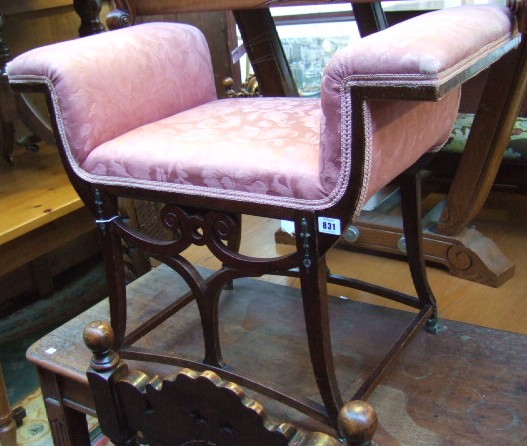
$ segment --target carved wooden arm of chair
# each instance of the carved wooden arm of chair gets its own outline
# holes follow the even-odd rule
[[[118,2],[116,2],[117,9],[110,11],[106,18],[106,25],[109,30],[121,29],[129,26],[135,23],[135,10],[132,6],[128,4],[129,2],[125,1],[126,5],[127,6],[121,7],[118,6]]]

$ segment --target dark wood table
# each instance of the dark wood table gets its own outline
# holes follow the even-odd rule
[[[523,444],[527,439],[527,387],[525,383],[525,362],[527,358],[527,337],[444,320],[445,330],[436,336],[420,331],[369,399],[379,414],[380,426],[374,439],[381,445],[430,444],[441,446],[496,444]],[[300,293],[297,289],[253,279],[240,279],[235,282],[233,291],[223,291],[220,306],[220,333],[223,356],[230,368],[258,382],[271,383],[278,390],[320,402],[309,360]],[[94,408],[85,373],[91,356],[82,339],[83,328],[91,321],[110,318],[106,299],[44,337],[29,348],[27,358],[38,367],[42,392],[55,445],[88,446],[90,441],[85,414],[94,415]],[[337,376],[344,398],[350,398],[363,378],[391,346],[394,337],[411,318],[411,313],[335,298],[330,300],[333,346]],[[162,265],[129,285],[129,330],[186,290],[177,274]],[[197,306],[193,302],[135,344],[201,359],[204,352]],[[307,429],[331,432],[325,425],[264,396],[249,392],[250,396],[262,403],[271,417],[290,422]],[[149,373],[167,374],[177,370],[172,366],[129,361],[131,366]]]

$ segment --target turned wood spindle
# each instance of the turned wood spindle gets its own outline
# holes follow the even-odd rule
[[[5,68],[7,63],[11,58],[11,53],[9,48],[2,38],[4,27],[4,17],[1,11],[0,14],[0,74],[5,75]]]
[[[79,28],[79,36],[82,37],[100,33],[106,31],[99,17],[101,10],[101,0],[73,0],[74,8],[81,20],[81,24]]]
[[[15,140],[15,129],[14,125],[15,109],[13,98],[8,86],[7,77],[5,71],[6,65],[11,58],[11,53],[9,48],[2,38],[4,27],[4,16],[0,11],[0,105],[0,151],[3,157],[10,162],[12,162],[12,154],[14,150]]]

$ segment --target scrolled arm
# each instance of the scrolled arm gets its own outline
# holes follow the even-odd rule
[[[357,210],[371,196],[400,173],[401,164],[390,160],[405,159],[408,167],[430,149],[441,147],[448,137],[457,114],[459,86],[467,80],[495,62],[506,53],[519,45],[521,37],[517,30],[515,17],[507,7],[485,5],[448,8],[420,15],[355,42],[335,55],[325,70],[321,92],[321,101],[324,127],[321,140],[324,158],[322,176],[329,183],[334,176],[330,169],[332,159],[364,159],[360,161],[365,167],[356,172],[365,176]],[[399,128],[414,128],[421,133],[412,141]],[[368,150],[347,156],[349,152],[364,145]],[[354,141],[362,134],[364,141]],[[387,146],[391,148],[389,152],[381,149]],[[342,135],[339,140],[331,135]],[[336,152],[335,147],[341,148],[341,153]],[[359,123],[360,113],[365,116]],[[353,130],[363,125],[365,129]]]
[[[9,63],[7,69],[10,84],[18,91],[34,89],[39,86],[48,91],[53,114],[57,117],[58,123],[67,122],[72,124],[59,130],[60,139],[80,165],[94,148],[133,129],[205,103],[217,99],[209,50],[203,34],[193,26],[170,23],[149,23],[37,48],[19,56]]]
[[[367,96],[378,95],[383,98],[402,99],[437,99],[493,63],[505,53],[516,47],[519,43],[520,38],[515,25],[515,20],[508,8],[499,6],[462,6],[431,12],[408,20],[362,39],[336,55],[326,70],[325,77],[336,84],[349,83],[365,89]]]

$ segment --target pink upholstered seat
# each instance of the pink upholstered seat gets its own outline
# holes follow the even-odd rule
[[[139,180],[153,188],[182,188],[189,193],[215,195],[219,196],[227,191],[243,199],[244,194],[268,195],[278,197],[317,200],[326,197],[319,180],[319,148],[320,108],[318,100],[291,98],[266,98],[262,99],[237,99],[217,100],[128,132],[95,148],[81,165],[83,169],[93,175],[101,176],[100,181],[124,183]],[[152,140],[152,134],[156,134],[155,145]]]
[[[338,162],[341,158],[350,159],[349,152],[320,164],[320,101],[316,99],[284,98],[234,99],[213,101],[195,108],[135,129],[94,148],[81,165],[92,181],[110,184],[131,184],[136,182],[142,186],[160,190],[183,189],[186,193],[220,197],[226,193],[241,200],[278,203],[295,208],[305,207],[320,208],[327,207],[335,199],[337,183],[345,184],[345,177],[340,180]],[[382,186],[394,178],[386,163],[393,165],[396,173],[414,163],[424,152],[445,142],[456,114],[458,96],[454,95],[437,106],[428,103],[422,104],[404,102],[377,107],[375,125],[379,128],[373,137],[373,145],[381,149],[389,146],[391,150],[383,159],[386,173],[378,183]],[[438,136],[423,125],[418,125],[426,120],[440,122],[441,131]],[[408,138],[422,140],[420,147],[407,148],[412,142]],[[324,190],[321,178],[326,178]],[[398,128],[411,130],[402,132]]]

